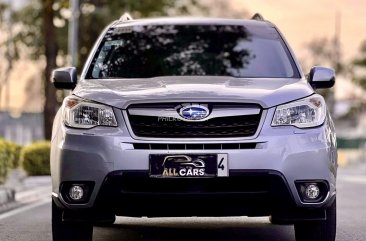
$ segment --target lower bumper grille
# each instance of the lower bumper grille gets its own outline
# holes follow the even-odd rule
[[[135,150],[225,150],[246,149],[255,149],[257,144],[258,143],[227,143],[223,144],[219,143],[218,144],[214,143],[206,144],[176,144],[154,143],[134,143],[133,145]]]
[[[99,206],[104,207],[108,206],[116,210],[117,215],[126,216],[223,216],[231,215],[233,216],[244,215],[268,215],[278,208],[284,207],[288,208],[294,205],[293,200],[285,180],[280,174],[263,171],[257,172],[238,171],[230,171],[230,176],[226,178],[150,178],[147,172],[141,171],[117,171],[110,174],[103,185],[99,194],[98,202]],[[212,206],[221,208],[211,208]]]
[[[268,193],[270,190],[270,177],[265,175],[241,177],[243,176],[234,176],[227,178],[170,178],[172,179],[164,178],[152,178],[142,175],[139,177],[125,173],[120,181],[121,181],[121,188],[120,192],[125,193],[131,192],[136,193],[195,193],[199,192],[204,193]]]

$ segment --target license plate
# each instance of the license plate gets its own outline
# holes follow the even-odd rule
[[[224,176],[228,176],[228,163],[227,154],[172,154],[166,155],[154,154],[149,155],[150,163],[150,177],[169,178],[198,177],[209,177]]]

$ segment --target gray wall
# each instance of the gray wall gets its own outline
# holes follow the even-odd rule
[[[14,142],[21,145],[25,145],[37,140],[44,140],[43,119],[43,113],[23,113],[18,117],[12,117],[8,112],[4,112],[0,111],[0,137]]]

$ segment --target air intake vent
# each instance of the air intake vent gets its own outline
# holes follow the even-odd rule
[[[141,150],[214,150],[247,149],[255,149],[257,144],[258,143],[226,143],[222,144],[218,143],[218,144],[214,143],[204,144],[173,144],[151,143],[153,144],[145,143],[133,143],[134,149]]]

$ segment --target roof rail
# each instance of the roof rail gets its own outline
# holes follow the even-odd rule
[[[119,20],[122,21],[128,21],[133,20],[132,16],[127,12],[125,12],[120,18]]]
[[[259,13],[255,13],[252,17],[251,19],[254,20],[261,21],[265,21],[265,20],[261,14]]]

